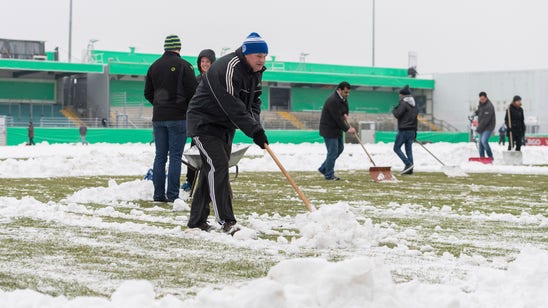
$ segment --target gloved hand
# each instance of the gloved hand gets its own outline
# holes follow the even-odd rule
[[[264,130],[259,130],[253,137],[253,139],[254,143],[258,145],[261,149],[265,149],[264,143],[268,144],[268,140],[265,134]]]

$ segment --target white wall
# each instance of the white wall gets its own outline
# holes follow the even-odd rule
[[[436,118],[448,121],[460,130],[467,130],[469,123],[467,118],[477,107],[479,99],[478,94],[484,90],[495,107],[497,118],[496,130],[503,123],[505,112],[514,95],[520,95],[522,99],[522,106],[526,120],[530,116],[536,116],[539,121],[539,133],[548,133],[548,70],[531,70],[529,71],[487,72],[434,74],[435,88],[433,95],[433,114]]]

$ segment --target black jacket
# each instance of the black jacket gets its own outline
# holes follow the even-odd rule
[[[483,132],[487,130],[492,131],[495,129],[496,122],[496,118],[495,111],[493,104],[488,100],[484,103],[479,103],[476,113],[478,117],[478,125],[476,131],[481,134]]]
[[[398,130],[410,130],[417,131],[418,122],[417,117],[418,113],[415,102],[414,98],[411,96],[404,96],[399,100],[399,104],[394,108],[392,112],[397,120],[398,124]]]
[[[524,121],[524,117],[523,108],[515,106],[511,104],[508,109],[509,110],[511,123],[509,123],[508,118],[508,111],[506,113],[505,118],[505,122],[508,129],[506,134],[512,133],[520,136],[524,135],[526,129]]]
[[[336,138],[341,137],[343,131],[347,132],[349,128],[344,119],[344,115],[348,115],[349,111],[349,108],[347,100],[343,100],[336,91],[327,98],[322,109],[321,118],[320,116],[319,132],[322,137],[327,138]]]
[[[161,121],[182,120],[186,119],[186,114],[189,102],[196,90],[197,83],[193,67],[189,62],[181,58],[179,54],[175,52],[167,51],[150,66],[147,73],[145,83],[144,96],[153,106],[153,114],[152,121]]]
[[[258,72],[254,72],[247,62],[240,47],[234,52],[226,55],[214,62],[208,71],[204,74],[194,97],[190,100],[187,116],[187,136],[194,136],[205,135],[219,137],[225,139],[233,135],[235,130],[239,129],[250,138],[263,129],[260,123],[260,109],[261,103],[260,96],[262,92],[262,75],[266,67]]]

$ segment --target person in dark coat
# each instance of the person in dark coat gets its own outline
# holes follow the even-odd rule
[[[492,151],[489,145],[489,138],[493,132],[495,128],[496,123],[496,119],[495,110],[493,105],[488,98],[486,92],[479,92],[479,104],[476,113],[478,117],[478,125],[476,129],[479,135],[479,153],[480,157],[485,157],[485,152],[489,158],[493,159]]]
[[[236,129],[240,129],[244,134],[252,138],[254,143],[264,149],[268,141],[264,130],[260,122],[260,109],[262,102],[260,98],[262,91],[262,77],[268,52],[268,45],[259,34],[252,32],[247,37],[241,47],[215,61],[207,72],[203,76],[194,96],[190,102],[187,117],[187,129],[200,153],[202,164],[191,206],[190,216],[187,224],[188,228],[198,228],[205,231],[209,231],[211,227],[207,221],[210,211],[209,204],[212,204],[216,220],[222,227],[223,232],[233,235],[239,229],[233,212],[231,190],[228,170],[232,144]]]
[[[144,97],[153,105],[153,114],[152,119],[155,148],[155,155],[153,167],[153,183],[154,187],[153,200],[159,202],[172,202],[179,197],[182,155],[186,140],[186,115],[189,102],[196,90],[197,82],[192,65],[180,57],[181,41],[177,35],[168,35],[164,43],[164,54],[149,67],[145,81]],[[169,154],[169,166],[167,176],[167,190],[165,185],[166,179],[166,166]]]
[[[28,138],[29,140],[27,145],[35,145],[34,138],[35,135],[34,130],[34,126],[32,121],[29,121],[28,128]]]
[[[88,127],[83,124],[79,127],[80,138],[81,136],[81,142],[83,145],[87,145],[89,143],[86,140],[87,128]]]
[[[412,145],[416,137],[418,122],[417,117],[418,113],[415,101],[407,84],[406,86],[399,91],[399,102],[392,112],[398,123],[398,132],[394,144],[393,150],[403,162],[405,166],[401,173],[410,175],[413,174],[414,162],[412,150]],[[402,145],[405,145],[405,155],[401,149]]]
[[[341,180],[334,174],[334,168],[336,160],[344,150],[343,132],[347,132],[352,134],[356,132],[354,128],[348,125],[348,120],[349,108],[347,99],[352,88],[348,82],[344,81],[339,84],[334,92],[326,100],[322,109],[319,127],[319,133],[324,139],[327,151],[326,159],[317,170],[323,175],[326,180]]]
[[[199,73],[196,77],[198,84],[199,84],[203,76],[211,66],[214,61],[215,63],[216,57],[215,52],[210,49],[204,49],[198,54],[197,62]],[[186,177],[186,182],[182,185],[182,189],[186,191],[191,191],[194,186],[194,182],[196,175],[196,170],[188,167]],[[194,142],[191,140],[191,146],[194,146]]]
[[[519,95],[515,95],[506,113],[505,118],[505,123],[508,128],[507,133],[510,138],[510,140],[508,148],[509,152],[515,144],[515,151],[520,151],[525,134],[526,128],[524,121],[524,113],[522,107],[521,97]]]
[[[197,62],[199,73],[196,77],[198,83],[200,82],[203,76],[209,69],[216,59],[216,55],[214,51],[210,49],[203,49],[199,54],[197,60]]]
[[[507,133],[507,127],[505,123],[504,123],[500,126],[499,131],[499,140],[498,144],[500,145],[501,143],[504,147]]]

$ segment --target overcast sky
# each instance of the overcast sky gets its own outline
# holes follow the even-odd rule
[[[162,0],[147,1],[123,0],[73,0],[72,37],[72,50],[73,62],[80,62],[90,39],[96,39],[95,49],[125,51],[134,46],[137,52],[161,53],[165,36],[172,33],[179,35],[183,42],[182,55],[196,55],[204,48],[214,49],[219,56],[223,48],[236,49],[251,31],[258,32],[269,44],[270,54],[282,61],[299,61],[300,53],[307,53],[306,62],[365,66],[372,65],[372,0],[288,0],[266,1],[218,0],[202,1]],[[548,2],[540,0],[463,0],[453,1],[431,0],[375,0],[375,67],[408,67],[408,52],[416,52],[419,73],[538,69],[548,69]],[[35,40],[45,40],[47,52],[59,46],[61,60],[67,60],[69,29],[69,0],[34,0],[16,1],[0,0],[2,7],[0,14],[0,38]]]

